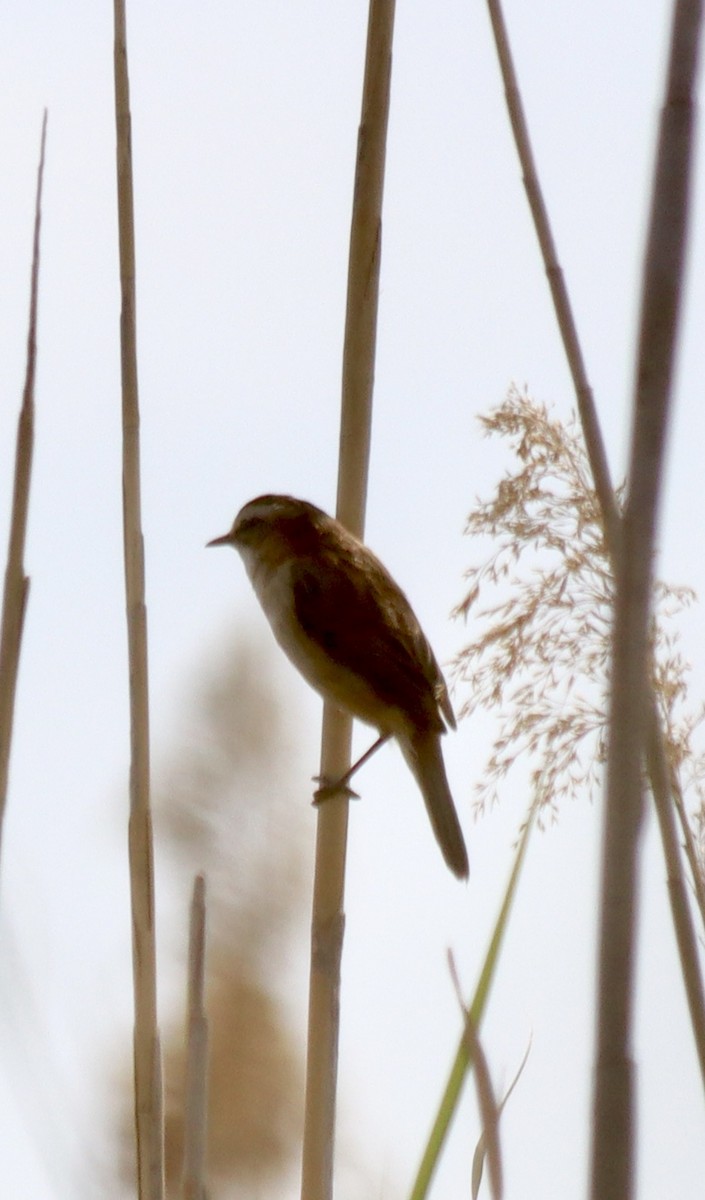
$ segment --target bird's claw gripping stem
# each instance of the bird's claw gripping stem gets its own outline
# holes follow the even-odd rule
[[[349,787],[346,781],[346,777],[336,781],[329,782],[324,777],[316,776],[313,781],[322,785],[315,790],[313,797],[313,801],[314,807],[336,797],[340,797],[348,799],[360,799],[359,794]]]

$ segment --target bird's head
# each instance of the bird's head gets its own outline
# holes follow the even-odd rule
[[[303,552],[319,537],[321,527],[330,520],[323,511],[308,502],[285,495],[267,494],[249,501],[238,513],[229,532],[208,542],[208,546],[230,545],[239,551],[248,567],[254,562],[263,563],[273,566],[283,559]]]

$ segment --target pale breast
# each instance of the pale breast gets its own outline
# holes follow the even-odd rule
[[[282,563],[274,569],[264,569],[253,555],[242,555],[254,589],[280,646],[310,685],[323,696],[358,718],[383,732],[398,736],[408,732],[408,720],[402,711],[382,701],[360,675],[335,662],[316,640],[304,633],[294,613],[293,592],[290,563]]]

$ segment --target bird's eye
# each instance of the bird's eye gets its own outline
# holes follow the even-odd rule
[[[253,515],[241,519],[238,523],[238,537],[248,540],[261,534],[265,527],[265,522],[262,517]]]

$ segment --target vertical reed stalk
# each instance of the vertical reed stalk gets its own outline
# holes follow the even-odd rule
[[[359,537],[363,534],[370,444],[381,246],[381,218],[391,70],[391,55],[395,0],[370,0],[367,45],[351,229],[343,368],[337,511],[338,518]],[[340,997],[340,971],[344,926],[344,892],[348,802],[339,796],[319,805],[312,919],[306,1093],[301,1195],[304,1200],[330,1200],[332,1193]],[[343,775],[350,764],[352,719],[326,705],[324,709],[321,758],[321,775],[332,780]]]
[[[621,551],[617,564],[606,804],[603,847],[599,956],[597,1051],[593,1117],[592,1200],[628,1200],[634,1190],[634,1086],[631,1054],[637,897],[637,868],[643,805],[642,768],[650,720],[648,673],[654,543],[669,411],[687,238],[691,178],[693,173],[694,93],[703,5],[697,0],[676,0],[665,99],[661,117],[643,275],[641,315],[633,401],[633,429]]]
[[[45,109],[43,118],[36,194],[25,381],[17,431],[12,507],[8,550],[4,581],[2,620],[0,631],[0,849],[7,797],[16,690],[24,620],[29,589],[29,578],[25,575],[23,562],[27,523],[34,436],[34,394],[40,249],[41,207],[46,138],[47,114]]]
[[[139,418],[136,330],[134,212],[131,146],[131,125],[124,0],[114,0],[114,56],[120,280],[121,290],[121,357],[123,449],[123,523],[129,675],[131,757],[129,839],[135,1019],[134,1030],[134,1057],[138,1192],[140,1200],[162,1200],[164,1189],[161,1059],[157,1018],[156,955],[154,916],[154,875],[150,793],[147,634],[141,516]]]
[[[208,1025],[204,1004],[206,933],[206,912],[205,877],[199,873],[194,880],[191,906],[188,963],[187,1031],[182,1192],[183,1200],[206,1200],[207,1081]]]

